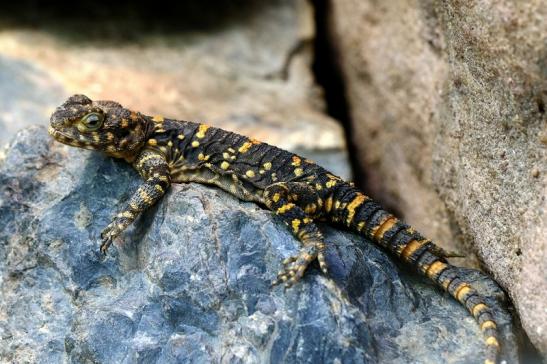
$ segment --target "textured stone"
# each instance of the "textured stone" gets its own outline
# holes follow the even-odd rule
[[[116,100],[126,106],[151,115],[160,114],[179,119],[203,122],[238,132],[304,155],[325,165],[344,178],[351,177],[342,127],[324,113],[323,96],[314,81],[311,69],[314,30],[312,9],[305,0],[281,0],[256,4],[245,11],[244,17],[221,13],[226,4],[217,4],[217,27],[179,27],[158,32],[153,26],[169,26],[169,16],[163,25],[145,17],[132,23],[106,13],[99,23],[96,17],[73,13],[61,14],[56,18],[38,17],[32,31],[25,27],[7,26],[0,31],[0,54],[14,62],[28,62],[62,87],[62,95],[41,100],[37,105],[47,104],[51,109],[63,98],[75,93],[87,94],[90,98]],[[9,95],[10,110],[22,110],[27,103],[34,107],[34,100],[21,91],[10,95],[13,86],[6,86],[0,85],[0,96]],[[196,12],[203,19],[211,6],[204,3],[201,10],[174,15],[176,24],[195,23]],[[36,84],[38,94],[49,93],[51,82]],[[8,120],[0,119],[0,124],[19,123],[19,119],[12,117]],[[135,13],[134,5],[129,1],[125,13]],[[31,73],[23,70],[18,77],[30,77]],[[41,112],[31,119],[36,123],[37,115],[45,116]],[[0,25],[6,15],[0,13]],[[45,124],[48,118],[44,117],[40,120]],[[9,131],[17,129],[10,124]]]
[[[480,262],[510,294],[526,331],[537,348],[547,355],[547,235],[546,198],[547,172],[546,137],[547,70],[546,66],[547,8],[545,1],[430,1],[332,1],[332,35],[340,56],[340,66],[345,77],[352,117],[354,142],[359,150],[359,158],[368,173],[371,192],[399,209],[409,222],[447,247],[476,254]],[[466,264],[477,265],[473,258]],[[457,246],[463,240],[466,247]]]
[[[191,362],[292,363],[296,362],[383,363],[465,363],[480,360],[485,346],[477,324],[458,303],[423,279],[398,266],[380,249],[355,235],[323,226],[329,246],[327,253],[330,275],[325,278],[315,266],[298,285],[289,290],[269,287],[283,259],[297,251],[299,244],[278,218],[254,204],[241,202],[219,190],[194,184],[174,186],[161,202],[140,218],[115,244],[105,259],[98,250],[98,235],[139,183],[139,178],[129,165],[98,153],[68,147],[52,141],[42,126],[21,131],[0,163],[0,362],[184,363]],[[515,340],[509,314],[501,310],[495,310],[503,338],[504,358],[517,363]],[[504,295],[491,280],[476,272],[461,271],[491,296],[491,304]]]

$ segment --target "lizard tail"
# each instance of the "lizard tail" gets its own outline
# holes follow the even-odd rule
[[[391,252],[426,276],[460,302],[471,313],[478,323],[484,336],[487,349],[485,364],[493,364],[497,363],[499,348],[497,325],[490,308],[486,303],[483,296],[464,278],[456,267],[447,263],[444,250],[422,236],[408,225],[386,211],[382,207],[367,196],[353,189],[345,189],[334,196],[339,206],[334,209],[333,220],[341,223],[365,236]]]

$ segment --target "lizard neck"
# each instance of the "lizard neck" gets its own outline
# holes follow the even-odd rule
[[[106,154],[112,157],[123,159],[129,163],[132,163],[138,156],[145,145],[147,141],[155,132],[157,128],[157,123],[155,123],[151,117],[147,116],[137,113],[137,117],[141,118],[141,125],[139,126],[142,130],[142,134],[138,137],[138,141],[131,145],[129,149],[111,151],[107,151]]]

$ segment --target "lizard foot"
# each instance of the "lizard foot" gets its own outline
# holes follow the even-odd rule
[[[132,221],[124,216],[121,212],[101,233],[101,238],[102,242],[100,248],[101,253],[106,254],[108,249],[112,243],[114,239],[122,233],[125,229]]]
[[[103,239],[101,244],[100,246],[100,250],[103,255],[106,255],[108,249],[112,243],[112,239],[108,238],[104,239]]]
[[[327,266],[323,252],[325,247],[324,243],[318,242],[319,243],[310,244],[302,248],[298,254],[285,259],[283,262],[283,269],[278,273],[277,278],[271,285],[274,286],[283,283],[285,283],[287,289],[299,281],[303,276],[310,263],[317,259],[323,273],[327,273]]]
[[[100,246],[100,250],[102,254],[106,255],[107,253],[108,248],[111,246],[114,239],[117,234],[117,232],[116,228],[113,224],[109,224],[101,233],[101,239],[102,241]]]

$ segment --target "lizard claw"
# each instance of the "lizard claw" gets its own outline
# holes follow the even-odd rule
[[[106,255],[108,249],[112,243],[112,239],[110,238],[103,238],[103,240],[100,246],[100,250],[103,255]]]
[[[112,245],[113,240],[115,237],[115,229],[114,229],[112,224],[109,224],[101,233],[101,239],[102,241],[100,246],[100,250],[103,255],[106,255],[107,253],[108,248]]]
[[[276,280],[271,284],[274,286],[284,283],[286,288],[289,288],[299,281],[303,276],[310,263],[316,259],[318,260],[322,272],[327,273],[327,265],[325,261],[325,257],[323,252],[324,244],[322,243],[318,243],[316,244],[311,244],[302,248],[298,254],[287,258],[282,262],[283,268],[278,274]]]

